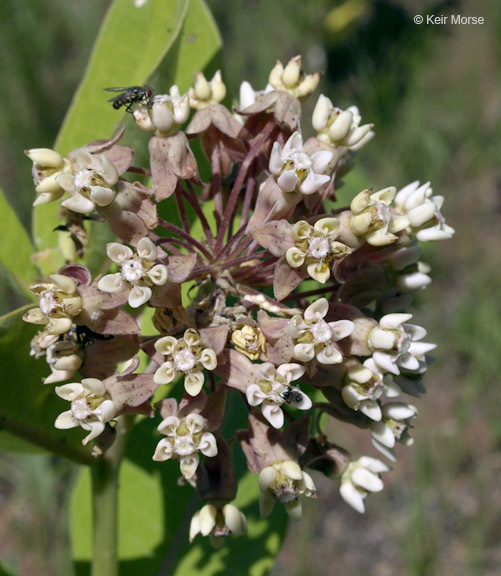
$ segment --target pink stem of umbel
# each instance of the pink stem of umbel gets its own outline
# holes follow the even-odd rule
[[[187,241],[188,244],[193,248],[198,250],[210,261],[212,261],[212,254],[199,242],[193,238],[186,232],[173,224],[159,218],[159,224],[168,230]]]
[[[221,185],[220,164],[220,158],[218,145],[213,147],[211,158],[212,180],[212,187],[214,195],[215,215],[217,228],[219,229],[223,212],[223,206]],[[217,250],[217,243],[216,245],[216,252]]]
[[[241,188],[250,166],[253,161],[258,155],[262,148],[263,144],[276,127],[274,123],[270,122],[261,132],[253,143],[241,165],[233,186],[228,202],[225,209],[222,221],[219,227],[218,232],[215,250],[216,254],[219,253],[224,242],[224,238],[234,211],[237,203]]]
[[[184,190],[181,186],[180,189],[181,193],[184,197],[189,203],[195,211],[200,220],[202,226],[208,243],[211,248],[212,248],[215,241],[214,237],[210,228],[210,226],[202,210],[199,202],[193,190],[192,186],[190,182],[186,181],[187,186],[187,190]]]
[[[285,298],[283,302],[292,301],[296,301],[306,297],[318,295],[323,294],[330,292],[335,292],[339,286],[330,285],[324,287],[304,292],[292,294]]]
[[[191,235],[190,230],[190,224],[186,212],[184,205],[182,196],[181,194],[179,185],[176,186],[175,195],[179,213],[183,227],[184,231]]]

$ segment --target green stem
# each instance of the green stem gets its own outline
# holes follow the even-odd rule
[[[124,454],[128,433],[132,421],[124,417],[119,420],[116,429],[117,437],[113,445],[91,468],[93,511],[93,555],[91,576],[118,576],[118,558],[117,554],[118,542],[118,490],[120,465]]]

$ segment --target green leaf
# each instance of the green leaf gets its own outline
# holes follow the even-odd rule
[[[52,385],[42,385],[42,376],[47,376],[50,371],[44,360],[30,357],[30,341],[37,332],[39,327],[24,322],[21,317],[31,306],[26,306],[0,318],[0,428],[28,442],[78,462],[87,463],[91,461],[89,449],[84,448],[81,443],[84,434],[82,430],[58,430],[53,426],[58,414],[68,409],[68,403],[56,396]]]
[[[195,72],[214,64],[215,57],[221,46],[221,39],[215,23],[203,0],[151,0],[140,8],[135,8],[132,0],[116,0],[111,6],[103,23],[84,77],[75,95],[56,142],[56,148],[62,155],[93,140],[109,137],[118,127],[125,114],[125,107],[115,111],[110,104],[103,89],[108,87],[142,85],[149,81],[158,91],[166,90],[175,82],[183,92],[190,86]],[[64,263],[57,251],[58,233],[53,231],[57,224],[58,203],[40,205],[34,209],[33,226],[36,248],[51,259],[39,262],[44,274],[51,273]],[[137,151],[136,159],[141,156],[141,151]]]
[[[2,231],[2,239],[0,243],[0,263],[9,274],[17,291],[32,301],[35,297],[28,288],[39,274],[38,270],[31,260],[34,250],[32,243],[26,231],[1,190],[0,191],[0,228]]]

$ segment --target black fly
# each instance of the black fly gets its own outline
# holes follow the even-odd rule
[[[297,390],[293,390],[290,386],[287,386],[287,388],[281,395],[285,402],[289,404],[294,403],[301,403],[303,400],[303,396],[301,392]]]
[[[105,88],[106,91],[113,92],[121,92],[118,95],[108,100],[108,102],[112,102],[113,109],[118,109],[126,104],[126,112],[131,112],[132,106],[137,103],[148,104],[153,94],[153,89],[148,86],[133,86],[131,87],[115,87]]]

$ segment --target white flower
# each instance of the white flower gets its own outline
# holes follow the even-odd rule
[[[223,100],[226,95],[226,87],[222,80],[221,73],[219,69],[210,81],[207,80],[202,72],[196,72],[194,79],[194,85],[188,92],[190,106],[195,109],[200,109],[213,104],[217,104]]]
[[[278,185],[284,193],[300,192],[306,195],[312,194],[317,191],[325,184],[329,182],[331,177],[322,173],[327,167],[332,158],[332,153],[328,151],[321,151],[314,153],[311,157],[306,153],[302,151],[303,143],[301,134],[296,131],[289,138],[283,148],[278,142],[274,143],[270,157],[269,168],[270,172],[276,179]]]
[[[53,335],[62,334],[70,330],[74,317],[78,315],[82,309],[82,301],[76,290],[77,286],[76,282],[73,278],[60,274],[53,274],[49,276],[51,282],[42,283],[31,286],[30,289],[39,296],[39,307],[30,310],[23,316],[23,320],[32,323],[46,325],[46,332]]]
[[[363,456],[357,460],[350,463],[341,476],[340,494],[345,501],[359,513],[364,513],[365,509],[364,500],[370,492],[380,492],[383,488],[383,483],[380,477],[381,472],[389,471],[391,468],[381,461],[371,457]]]
[[[231,504],[220,505],[206,504],[202,509],[196,512],[192,518],[190,525],[189,538],[191,543],[198,534],[205,536],[209,536],[212,544],[215,548],[219,548],[224,542],[224,539],[231,533],[238,535],[247,535],[247,522],[244,514],[235,506]]]
[[[447,225],[440,211],[444,200],[443,196],[432,196],[433,192],[429,182],[427,182],[421,186],[419,181],[415,181],[401,189],[395,197],[395,203],[397,211],[401,214],[406,216],[409,222],[408,229],[409,233],[414,234],[418,240],[424,242],[451,238],[455,232],[453,228]]]
[[[243,81],[240,87],[239,94],[239,110],[244,110],[252,105],[257,101],[265,94],[273,91],[273,87],[268,83],[263,91],[255,91],[251,85],[248,81]]]
[[[54,426],[59,429],[73,428],[79,426],[91,433],[81,442],[85,445],[103,432],[106,424],[115,418],[117,410],[115,403],[111,400],[107,392],[105,384],[100,380],[93,378],[87,378],[78,383],[68,384],[55,388],[56,394],[60,397],[71,402],[71,409],[59,415]]]
[[[269,78],[270,85],[276,90],[286,91],[299,99],[304,98],[315,90],[320,80],[320,73],[306,75],[301,71],[302,63],[301,55],[290,59],[285,68],[279,60],[270,73]]]
[[[260,354],[265,350],[266,344],[266,340],[260,328],[256,326],[244,325],[232,331],[231,336],[231,341],[235,347],[235,349],[252,360],[258,359]]]
[[[308,275],[319,282],[324,283],[330,278],[330,265],[332,260],[342,258],[351,252],[350,248],[337,240],[340,221],[336,218],[321,218],[313,226],[305,221],[300,221],[294,224],[291,229],[291,236],[295,242],[294,246],[289,248],[286,253],[286,260],[291,267],[299,268],[306,262]]]
[[[155,342],[155,349],[166,357],[166,361],[155,371],[154,380],[157,384],[169,384],[178,378],[181,374],[185,375],[185,391],[192,396],[197,396],[203,387],[204,379],[203,369],[214,370],[217,365],[217,358],[215,352],[209,348],[202,348],[200,333],[193,329],[189,329],[184,332],[184,337],[179,340],[171,336],[161,338]]]
[[[400,374],[400,369],[411,371],[416,371],[420,369],[420,363],[425,362],[425,354],[434,349],[437,345],[418,341],[426,336],[426,330],[418,326],[405,323],[412,318],[411,314],[396,313],[383,316],[377,326],[369,332],[368,343],[373,352],[373,359],[375,363],[382,372],[390,372],[396,375]]]
[[[167,436],[159,442],[154,453],[153,460],[158,461],[165,461],[172,458],[180,460],[180,469],[183,476],[187,479],[193,478],[199,463],[199,452],[209,457],[216,456],[218,452],[215,436],[206,430],[208,421],[199,414],[189,414],[184,418],[179,418],[175,416],[167,416],[158,427],[158,431]]]
[[[60,198],[65,193],[56,180],[57,177],[70,170],[70,164],[68,160],[62,158],[60,154],[51,149],[45,148],[25,150],[25,154],[33,161],[33,177],[36,188],[37,196],[32,206],[36,206],[54,201]]]
[[[158,254],[158,249],[149,238],[145,237],[139,240],[137,244],[137,251],[133,252],[130,248],[118,243],[109,243],[106,248],[108,257],[114,262],[121,266],[121,272],[104,276],[98,283],[98,288],[104,292],[113,293],[120,293],[130,289],[128,302],[131,307],[136,308],[147,302],[152,294],[151,285],[163,285],[167,282],[168,276],[167,266],[160,264],[155,264]]]
[[[114,164],[103,154],[96,156],[84,149],[75,151],[74,158],[73,174],[66,173],[56,177],[57,184],[66,191],[71,194],[70,198],[63,201],[62,206],[76,213],[89,214],[98,206],[107,206],[113,202],[116,194],[115,185],[118,181],[119,174]]]
[[[46,360],[50,367],[52,372],[43,382],[46,384],[61,382],[73,378],[76,372],[81,366],[83,362],[79,348],[75,343],[69,340],[61,340],[47,347]]]
[[[408,221],[406,217],[401,215],[395,214],[390,210],[390,204],[395,196],[396,190],[394,187],[389,187],[372,194],[370,189],[362,190],[352,201],[350,207],[353,214],[350,220],[350,225],[354,233],[358,236],[362,236],[370,244],[374,246],[384,246],[394,242],[399,238],[395,234],[408,227]]]
[[[413,444],[413,438],[408,434],[409,420],[417,416],[417,410],[415,406],[401,402],[391,402],[384,405],[382,409],[382,417],[381,421],[372,423],[370,428],[371,432],[371,439],[374,446],[385,456],[391,461],[396,461],[396,457],[393,449],[397,441],[404,445],[409,446]]]
[[[249,385],[246,391],[247,402],[252,406],[260,405],[263,415],[273,427],[278,429],[282,427],[284,422],[284,416],[281,405],[285,402],[302,410],[309,410],[312,405],[311,399],[296,387],[289,385],[293,381],[298,380],[305,373],[305,367],[295,363],[283,364],[276,369],[273,364],[268,362],[260,365],[257,371],[255,383]]]
[[[422,250],[417,246],[410,246],[408,247],[403,247],[390,254],[388,258],[388,262],[393,270],[395,270],[398,274],[395,281],[395,286],[399,292],[410,292],[422,289],[429,285],[432,281],[428,273],[432,269],[426,264],[418,260]]]
[[[295,520],[299,520],[302,514],[302,505],[298,498],[301,496],[316,498],[316,489],[313,481],[310,475],[303,471],[297,463],[288,459],[287,461],[277,462],[270,466],[264,468],[259,475],[259,483],[260,493],[259,500],[261,517],[267,517],[272,512],[275,502],[278,501],[284,504],[286,511],[291,518]]]
[[[141,106],[136,109],[133,114],[139,128],[148,131],[156,131],[159,136],[163,136],[175,134],[178,130],[180,125],[186,122],[190,113],[190,107],[188,94],[181,95],[178,87],[175,85],[169,89],[169,95],[164,94],[154,96],[151,100],[151,106]]]
[[[329,308],[329,301],[325,298],[321,298],[309,306],[304,312],[304,316],[296,315],[289,322],[288,327],[289,335],[295,340],[294,357],[303,362],[308,362],[314,359],[323,364],[336,364],[342,362],[343,357],[336,343],[340,340],[351,335],[355,328],[354,323],[348,320],[341,320],[333,322],[326,322],[323,318],[327,315]]]
[[[312,122],[314,128],[317,132],[317,139],[333,147],[344,147],[350,150],[358,150],[364,146],[373,138],[374,134],[372,130],[374,124],[366,124],[360,127],[361,117],[358,108],[354,105],[344,111],[341,109],[333,106],[331,100],[323,95],[320,95],[313,113]]]

